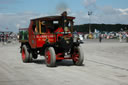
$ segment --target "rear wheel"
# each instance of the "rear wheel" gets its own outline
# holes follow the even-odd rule
[[[83,64],[84,58],[84,54],[82,49],[79,45],[79,47],[74,47],[74,53],[72,54],[73,62],[75,65],[81,66]]]
[[[47,49],[46,47],[45,54],[45,61],[47,66],[50,67],[55,67],[56,65],[56,57],[55,52],[53,47],[48,47]]]
[[[22,60],[25,64],[26,63],[31,61],[31,59],[28,49],[26,45],[23,45],[22,48]]]

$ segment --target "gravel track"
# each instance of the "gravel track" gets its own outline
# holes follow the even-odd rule
[[[128,43],[119,43],[119,42],[115,40],[103,41],[104,42],[99,44],[97,40],[88,40],[83,44],[81,45],[83,48],[85,56],[84,65],[82,66],[77,66],[73,65],[72,61],[69,60],[60,62],[57,63],[57,67],[52,68],[46,67],[43,56],[39,56],[39,58],[31,63],[23,63],[21,59],[20,48],[20,47],[18,43],[12,44],[7,44],[3,46],[0,42],[0,85],[128,85]]]

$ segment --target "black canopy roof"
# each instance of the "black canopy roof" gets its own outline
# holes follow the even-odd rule
[[[62,16],[48,16],[46,17],[42,17],[34,19],[30,19],[33,21],[39,20],[44,21],[46,21],[49,20],[47,21],[52,20],[54,21],[62,19]],[[67,16],[68,21],[69,20],[71,20],[75,19],[75,17],[69,16]]]

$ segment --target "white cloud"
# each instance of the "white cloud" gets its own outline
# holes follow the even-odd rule
[[[105,14],[103,15],[113,15],[120,14],[120,11],[116,9],[111,6],[103,6],[105,7],[100,7],[101,11]]]
[[[97,12],[94,12],[91,17],[91,21],[89,21],[90,18],[89,17],[87,13],[88,12],[80,12],[72,13],[72,15],[76,17],[75,24],[85,24],[90,22],[92,23],[96,23],[100,24],[98,23],[111,24],[128,24],[128,8],[124,9],[120,9],[114,8],[110,6],[106,6],[104,7],[103,7],[99,9],[97,9]]]
[[[116,9],[120,11],[122,15],[128,15],[128,8],[124,9],[120,9],[122,8],[118,9]]]
[[[128,23],[127,17],[128,19],[128,8],[124,9],[118,8],[114,8],[111,6],[102,6],[102,7],[97,5],[96,2],[96,0],[84,0],[84,5],[86,9],[89,9],[86,11],[92,11],[93,13],[91,17],[91,22],[94,23],[98,23],[113,24],[118,24],[116,23],[124,24],[128,24],[127,21]],[[78,14],[77,13],[77,17],[81,19],[81,21],[86,22],[87,22],[88,19],[89,21],[89,17],[87,17],[87,14],[85,17],[85,13],[81,13],[80,16],[81,14],[80,18]]]
[[[5,30],[5,28],[8,28],[9,32],[10,31],[18,32],[18,28],[20,27],[24,27],[22,28],[26,27],[25,28],[29,26],[30,20],[31,19],[39,16],[43,14],[38,14],[31,12],[24,12],[22,13],[0,13],[0,19],[1,21],[0,26],[1,30]]]
[[[127,21],[128,23],[127,17],[128,19],[128,8],[124,9],[118,8],[114,8],[111,6],[105,6],[101,8],[100,6],[101,10],[100,9],[101,13],[101,18],[103,19],[100,19],[104,22],[103,23],[118,24],[116,23],[124,24],[128,24]]]
[[[88,8],[88,11],[95,11],[97,9],[96,0],[84,0],[84,5],[87,10]]]

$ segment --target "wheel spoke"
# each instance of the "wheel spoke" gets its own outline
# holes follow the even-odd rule
[[[51,56],[50,51],[46,51],[46,55],[47,63],[50,64]]]
[[[76,62],[79,60],[79,55],[78,54],[74,54],[73,60]]]
[[[25,51],[23,47],[22,54],[22,58],[24,61],[25,57]]]

